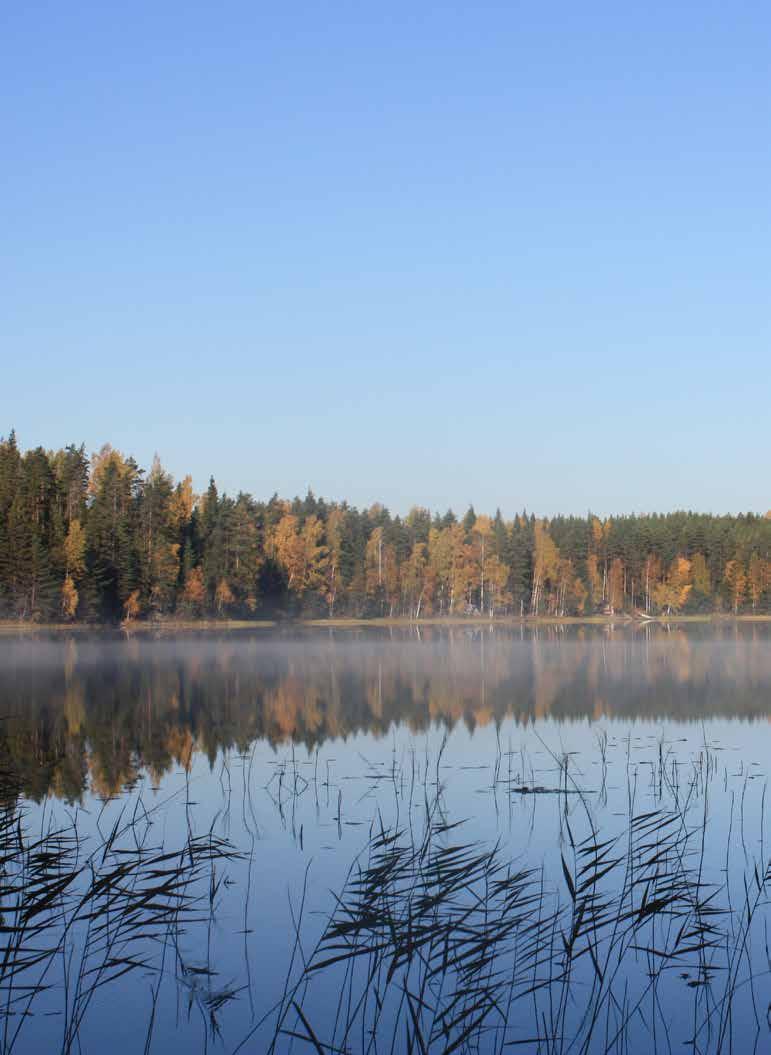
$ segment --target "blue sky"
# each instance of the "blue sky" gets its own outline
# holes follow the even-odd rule
[[[200,490],[213,472],[223,489],[290,495],[307,490],[365,505],[378,498],[400,513],[414,504],[542,513],[693,508],[716,511],[769,508],[771,370],[771,9],[767,3],[406,3],[38,4],[7,4],[0,18],[0,356],[0,433],[15,427],[22,446],[111,443],[148,465],[156,450],[175,477],[191,471]]]

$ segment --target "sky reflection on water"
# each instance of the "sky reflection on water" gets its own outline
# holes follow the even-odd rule
[[[189,931],[183,957],[167,972],[153,1027],[150,1051],[181,1050],[186,1045],[233,1051],[282,991],[292,933],[289,899],[297,906],[307,867],[310,887],[302,929],[308,941],[319,932],[352,862],[365,845],[373,818],[402,827],[420,823],[425,795],[439,777],[444,816],[463,822],[464,839],[502,846],[513,861],[543,869],[550,888],[561,886],[565,809],[578,831],[583,821],[575,803],[551,792],[560,785],[558,758],[569,752],[571,778],[585,790],[592,817],[605,834],[620,830],[631,785],[637,812],[659,805],[673,793],[656,782],[662,765],[685,789],[708,755],[713,761],[696,813],[707,803],[710,836],[705,869],[712,882],[730,881],[737,896],[753,859],[767,859],[768,827],[763,802],[771,737],[771,653],[768,627],[759,625],[606,631],[594,628],[480,631],[463,628],[384,632],[149,636],[85,635],[0,638],[0,695],[4,717],[1,756],[9,796],[20,795],[32,828],[51,818],[76,817],[84,837],[96,839],[120,812],[142,801],[162,842],[180,844],[191,821],[198,832],[213,828],[246,855],[223,866],[214,925]],[[132,1052],[145,1046],[151,980],[138,971],[125,976],[94,1000],[81,1033],[82,1051]],[[56,1050],[57,1008],[62,995],[56,987],[43,995],[15,1050]],[[322,989],[309,1009],[323,1026],[329,996]],[[257,1030],[244,1050],[263,1051],[268,1032]],[[673,1023],[679,1020],[674,989],[669,995]],[[115,997],[132,1013],[115,1018]],[[215,1033],[210,1012],[221,996]],[[216,975],[198,969],[214,963]]]

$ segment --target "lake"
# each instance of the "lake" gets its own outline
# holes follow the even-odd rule
[[[0,638],[0,769],[3,800],[2,932],[3,1052],[416,1052],[767,1052],[771,1050],[770,868],[767,787],[771,742],[771,627],[763,622],[689,625],[312,629],[277,631],[4,634]]]

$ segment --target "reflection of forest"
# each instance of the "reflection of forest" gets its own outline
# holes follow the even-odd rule
[[[592,628],[541,628],[533,631],[448,629],[351,634],[291,637],[189,635],[176,638],[46,637],[0,640],[0,693],[3,715],[0,763],[10,783],[31,798],[49,793],[75,800],[89,783],[101,795],[115,794],[145,769],[154,780],[198,751],[214,760],[220,748],[246,751],[256,738],[276,745],[293,740],[311,746],[361,731],[383,736],[395,722],[420,732],[436,721],[451,727],[461,720],[470,728],[512,716],[520,724],[548,716],[564,720],[604,717],[695,720],[712,717],[767,718],[771,712],[771,654],[768,628],[760,624],[668,630],[657,626],[615,632]]]

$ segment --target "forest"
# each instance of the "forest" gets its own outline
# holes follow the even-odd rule
[[[307,494],[304,498],[257,500],[247,493],[221,494],[212,478],[204,494],[195,495],[190,475],[177,483],[156,458],[148,471],[107,444],[89,458],[83,444],[49,452],[41,447],[21,451],[13,431],[0,441],[0,618],[17,621],[105,623],[147,619],[240,619],[510,616],[527,618],[601,615],[768,614],[771,610],[771,514],[716,515],[682,511],[665,514],[537,517],[524,511],[511,520],[467,510],[462,516],[415,507],[402,518],[378,503],[365,510]]]

